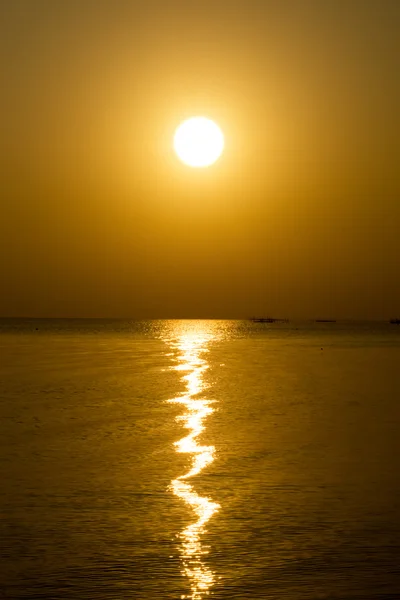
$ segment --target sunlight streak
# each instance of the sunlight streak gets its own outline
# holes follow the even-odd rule
[[[187,527],[177,535],[181,540],[179,548],[183,567],[182,572],[190,581],[191,593],[187,598],[194,600],[200,600],[209,593],[215,582],[215,575],[202,559],[208,552],[207,548],[201,542],[201,537],[206,533],[205,525],[219,509],[219,504],[206,497],[201,497],[187,480],[197,475],[214,461],[215,446],[201,445],[197,440],[205,429],[204,420],[214,412],[213,401],[198,397],[206,388],[203,378],[204,373],[208,368],[208,363],[202,356],[208,351],[207,346],[216,337],[211,334],[200,331],[184,332],[176,337],[166,340],[175,352],[178,364],[171,368],[187,373],[181,377],[187,386],[181,396],[169,400],[169,402],[182,404],[186,411],[176,419],[190,432],[174,444],[177,452],[192,455],[190,467],[188,471],[171,482],[171,489],[175,495],[184,501],[193,511],[198,519]]]

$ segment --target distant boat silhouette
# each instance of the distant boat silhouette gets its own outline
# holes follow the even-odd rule
[[[255,317],[251,319],[252,322],[259,323],[271,323],[275,322],[275,319],[271,318],[259,318]]]
[[[288,319],[282,319],[269,317],[265,318],[258,317],[254,317],[250,319],[252,322],[259,323],[268,323],[283,322],[287,323],[288,321]]]
[[[390,322],[390,324],[393,324],[400,325],[400,318],[394,318],[396,319],[391,319]]]
[[[334,319],[316,319],[315,323],[336,323],[336,320]]]

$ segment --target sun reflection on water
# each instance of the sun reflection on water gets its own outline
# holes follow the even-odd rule
[[[207,387],[203,380],[203,375],[209,366],[203,355],[208,352],[208,344],[217,337],[209,332],[204,324],[198,322],[195,327],[166,340],[174,352],[178,364],[173,369],[185,373],[182,378],[186,385],[186,389],[179,397],[169,400],[169,402],[182,404],[186,412],[176,418],[190,433],[175,443],[176,452],[192,454],[190,467],[188,471],[171,482],[171,490],[191,508],[198,519],[180,532],[180,551],[183,568],[182,572],[190,581],[191,593],[187,598],[199,600],[210,593],[215,581],[214,574],[202,559],[208,552],[201,540],[206,524],[220,507],[209,498],[200,496],[188,480],[198,474],[214,460],[215,446],[200,445],[198,438],[205,428],[204,420],[216,410],[212,407],[213,401],[198,397]]]

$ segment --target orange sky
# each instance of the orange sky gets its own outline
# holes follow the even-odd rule
[[[0,251],[1,274],[0,316],[243,317],[259,314],[295,317],[331,316],[387,319],[400,313],[399,116],[399,42],[400,6],[395,0],[338,2],[253,0],[217,2],[71,0],[65,3],[42,0],[4,0],[0,9],[0,44],[2,48]],[[193,170],[178,162],[172,150],[172,135],[180,120],[200,113],[215,119],[225,132],[226,150],[222,158],[210,169]]]

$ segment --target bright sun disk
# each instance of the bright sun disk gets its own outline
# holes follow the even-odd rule
[[[224,147],[224,137],[222,131],[216,123],[205,117],[193,117],[180,124],[175,133],[174,140],[174,148],[180,160],[189,166],[194,167],[207,167],[214,163],[221,155]]]

